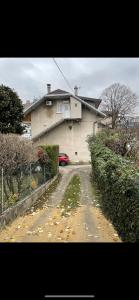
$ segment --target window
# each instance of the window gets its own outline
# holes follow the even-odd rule
[[[75,107],[77,107],[77,103],[75,103]]]
[[[57,113],[62,113],[63,111],[63,107],[62,102],[57,102]]]
[[[77,152],[75,152],[75,155],[77,155]]]

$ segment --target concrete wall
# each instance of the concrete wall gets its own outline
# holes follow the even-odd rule
[[[56,100],[53,100],[53,105],[51,106],[46,106],[45,102],[43,103],[33,111],[32,110],[31,117],[31,123],[32,133],[32,137],[37,134],[44,130],[58,121],[63,117],[61,113],[57,113],[57,105]]]
[[[63,100],[59,101],[60,100],[53,100],[53,105],[51,106],[46,106],[45,102],[43,103],[33,111],[32,110],[31,117],[31,125],[32,137],[44,130],[58,121],[64,118],[64,114],[62,113],[57,113],[57,101],[63,103]],[[70,117],[73,118],[81,118],[82,116],[82,111],[81,103],[72,97],[70,97]]]
[[[8,209],[4,212],[3,213],[0,217],[0,229],[2,229],[6,225],[10,223],[18,216],[23,215],[27,210],[29,208],[44,194],[50,185],[51,184],[55,181],[58,175],[57,175],[52,179],[51,179],[37,189],[30,195],[24,199],[20,201],[15,205],[12,207]]]
[[[72,97],[70,97],[70,101],[71,115],[70,113],[71,117],[72,118],[82,118],[82,106],[80,102]]]
[[[60,152],[64,152],[68,154],[71,160],[71,161],[76,162],[81,161],[88,162],[90,159],[90,154],[88,149],[88,145],[86,142],[87,135],[92,134],[94,126],[93,125],[95,121],[99,120],[99,118],[94,114],[88,110],[89,109],[83,107],[82,113],[82,117],[81,121],[66,121],[57,127],[46,135],[42,136],[35,144],[39,145],[40,144],[59,144],[60,150]],[[69,126],[73,126],[70,130]],[[95,124],[96,132],[97,130],[96,126]],[[77,154],[74,153],[77,152]]]

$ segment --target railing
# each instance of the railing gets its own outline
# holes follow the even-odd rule
[[[47,181],[52,178],[52,176],[49,167],[46,165],[40,165],[39,162],[35,162],[28,165],[25,165],[11,172],[10,170],[4,170],[3,167],[0,171],[0,214],[2,214],[5,210],[14,205],[19,201],[20,201],[30,194],[36,189]]]

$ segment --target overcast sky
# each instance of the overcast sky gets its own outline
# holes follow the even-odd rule
[[[58,64],[72,87],[73,89],[75,85],[80,86],[79,95],[99,98],[103,90],[103,89],[116,82],[129,86],[133,92],[135,92],[139,98],[139,58],[55,58]],[[54,62],[52,58],[0,58],[0,84],[4,84],[14,89],[23,101],[30,100],[32,101],[34,97],[37,98],[42,96],[47,93],[47,83],[51,83],[52,90],[59,88],[71,92]],[[135,112],[139,114],[139,101]]]

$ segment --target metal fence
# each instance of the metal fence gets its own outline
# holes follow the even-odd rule
[[[10,170],[4,170],[3,167],[0,171],[0,214],[1,214],[8,208],[12,206],[16,203],[32,193],[33,191],[46,182],[50,179],[52,178],[52,177],[49,166],[45,165],[40,165],[39,161],[28,165],[25,165],[11,172]]]

